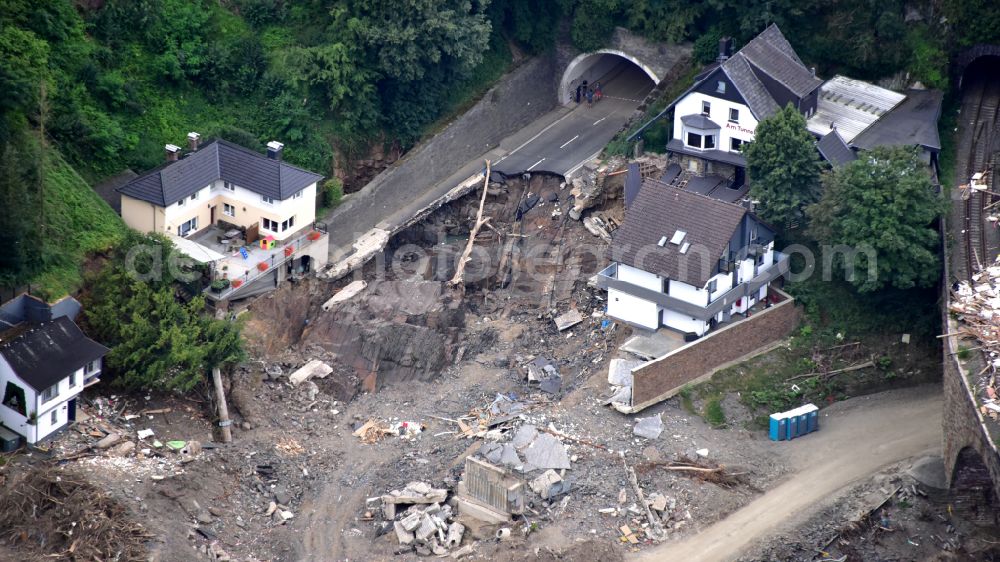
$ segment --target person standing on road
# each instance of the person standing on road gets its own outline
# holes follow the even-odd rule
[[[579,104],[581,101],[581,91],[582,85],[578,85],[576,88],[575,97],[575,102]]]
[[[596,101],[600,101],[602,98],[602,94],[601,85],[599,81],[597,81],[594,86],[595,94]]]
[[[593,104],[594,95],[594,91],[592,89],[588,89],[587,91],[587,95],[588,107],[591,107]]]

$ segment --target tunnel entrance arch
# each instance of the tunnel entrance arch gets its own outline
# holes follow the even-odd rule
[[[975,524],[992,526],[1000,524],[1000,505],[994,489],[989,469],[978,451],[969,445],[960,450],[955,460],[955,464],[952,472],[951,493],[955,508],[960,510]]]
[[[615,49],[602,49],[597,51],[580,54],[569,63],[563,73],[560,83],[558,96],[560,104],[565,105],[574,101],[575,93],[575,88],[585,80],[592,84],[596,81],[607,81],[623,63],[629,63],[643,72],[650,80],[654,87],[659,84],[662,78],[651,66],[638,58],[623,51]]]
[[[957,76],[959,89],[963,88],[970,70],[976,71],[972,67],[990,64],[982,59],[1000,59],[1000,45],[980,44],[968,49],[957,56],[955,60],[954,70],[955,74],[952,76]]]

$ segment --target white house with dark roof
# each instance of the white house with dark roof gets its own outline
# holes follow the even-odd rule
[[[282,161],[283,144],[273,141],[268,144],[267,156],[221,139],[200,145],[200,134],[189,133],[189,151],[185,155],[176,145],[165,145],[167,161],[159,167],[142,174],[116,190],[121,194],[121,215],[126,224],[137,230],[186,237],[214,224],[231,225],[282,241],[315,222],[317,185],[324,177]]]
[[[788,257],[774,250],[774,231],[743,206],[676,187],[657,180],[647,179],[626,211],[624,224],[613,234],[612,255],[614,263],[598,274],[597,284],[608,291],[607,314],[613,318],[651,331],[664,326],[695,337],[703,335],[715,325],[729,321],[734,314],[743,314],[766,297],[769,284],[787,271]]]
[[[912,89],[899,93],[862,81],[840,76],[824,81],[816,76],[814,69],[807,68],[776,25],[772,24],[736,53],[730,54],[730,39],[721,40],[718,61],[697,76],[693,85],[659,114],[630,137],[633,141],[653,122],[673,114],[672,137],[665,147],[672,164],[681,166],[678,182],[694,177],[715,177],[737,190],[747,182],[743,147],[754,139],[757,124],[791,102],[807,120],[807,128],[818,140],[817,148],[824,159],[836,166],[853,161],[856,151],[882,146],[917,146],[922,148],[925,161],[932,162],[940,150],[937,128],[942,96],[938,91]]]
[[[86,385],[95,380],[101,372],[102,359],[109,350],[105,347],[85,336],[76,324],[66,315],[40,323],[26,321],[4,328],[0,333],[0,424],[25,438],[30,445],[50,436],[76,418],[76,399]]]

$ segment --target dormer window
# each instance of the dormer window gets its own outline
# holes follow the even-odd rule
[[[703,101],[702,104],[702,115],[710,116],[711,110],[711,103],[707,101]]]

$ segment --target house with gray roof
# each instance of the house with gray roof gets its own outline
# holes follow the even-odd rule
[[[283,145],[275,141],[268,143],[266,155],[220,139],[202,144],[199,133],[188,133],[188,152],[173,144],[165,145],[166,161],[160,166],[142,174],[117,189],[121,197],[121,213],[124,221],[131,227],[144,232],[164,233],[184,238],[217,224],[252,232],[252,238],[269,236],[278,241],[285,240],[315,221],[317,186],[324,176],[290,165],[282,159]]]
[[[744,206],[650,178],[645,180],[627,209],[624,224],[613,234],[611,265],[598,274],[597,284],[608,291],[607,314],[613,318],[644,329],[655,330],[666,327],[693,337],[701,336],[717,325],[730,321],[733,315],[745,314],[754,306],[766,300],[768,285],[787,271],[788,257],[774,250],[774,231]]]
[[[805,65],[776,25],[772,24],[734,54],[730,54],[731,39],[721,39],[718,60],[699,74],[690,88],[631,136],[630,141],[641,137],[643,130],[658,119],[673,117],[673,133],[665,148],[672,162],[684,170],[678,181],[694,177],[712,176],[738,190],[747,183],[743,146],[753,141],[757,124],[790,103],[807,118],[807,128],[816,138],[821,156],[835,167],[856,159],[856,151],[882,146],[919,146],[926,162],[933,162],[940,149],[937,127],[941,104],[941,92],[912,89],[899,93],[863,81],[840,76],[824,81]]]
[[[21,296],[0,308],[0,409],[0,425],[21,436],[31,445],[50,436],[76,419],[76,400],[85,387],[97,382],[102,369],[102,359],[110,350],[84,335],[72,318],[79,309],[78,302],[62,302],[50,305],[28,296]]]

